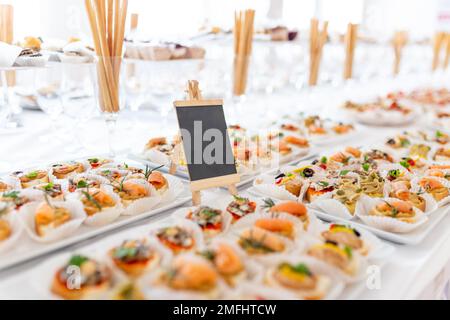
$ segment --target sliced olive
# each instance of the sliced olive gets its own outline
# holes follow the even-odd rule
[[[303,175],[305,178],[309,178],[314,176],[315,173],[313,169],[309,168],[307,168],[303,170]]]
[[[286,177],[287,176],[283,173],[279,175],[274,179],[278,179]]]

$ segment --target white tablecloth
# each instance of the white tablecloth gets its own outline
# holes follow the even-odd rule
[[[444,292],[450,278],[450,215],[448,215],[422,243],[416,246],[408,246],[394,245],[396,251],[391,260],[383,267],[381,277],[381,288],[376,290],[364,290],[357,298],[362,299],[408,299],[429,298],[438,299],[448,297],[448,292]],[[31,167],[37,163],[49,163],[53,161],[103,154],[108,150],[106,140],[106,128],[101,118],[95,118],[78,126],[76,132],[83,149],[75,152],[69,150],[74,144],[73,135],[61,134],[68,131],[71,121],[60,122],[60,138],[46,139],[42,137],[51,132],[49,119],[43,113],[26,111],[23,115],[25,128],[8,132],[0,131],[0,172],[15,170],[26,167]],[[275,95],[250,98],[238,108],[230,107],[230,102],[225,105],[229,123],[239,123],[246,127],[265,128],[283,114],[295,114],[301,111],[317,111],[328,116],[343,118],[344,114],[337,108],[338,104],[349,97],[358,97],[384,92],[389,88],[400,88],[407,83],[410,89],[414,83],[422,85],[426,83],[426,78],[399,80],[356,87],[316,89],[302,94],[290,91]],[[138,113],[124,112],[120,119],[114,144],[122,154],[141,149],[149,137],[174,133],[177,125],[172,111],[169,116],[165,122],[153,111],[142,111]],[[0,298],[34,298],[27,296],[26,287],[18,288],[14,286],[26,271],[32,268],[35,263],[44,261],[48,256],[32,262],[0,273]],[[347,142],[360,146],[370,146],[384,137],[397,131],[402,128],[365,128],[355,141]],[[419,119],[415,127],[423,125],[423,119]],[[83,244],[96,240],[91,239]]]

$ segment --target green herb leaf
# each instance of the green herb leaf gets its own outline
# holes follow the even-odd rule
[[[406,147],[410,145],[410,141],[406,139],[402,139],[400,143],[400,144],[402,147]]]
[[[102,209],[102,207],[99,202],[95,200],[93,196],[89,193],[89,189],[87,192],[83,191],[82,193],[86,198],[88,201],[92,203],[95,207],[101,211]],[[95,193],[94,197],[96,195]]]
[[[244,202],[248,201],[248,199],[241,197],[237,195],[234,195],[233,197],[236,201],[240,202]]]
[[[275,202],[272,199],[268,198],[263,200],[264,203],[263,208],[268,209],[270,209],[275,206]]]
[[[410,165],[407,161],[404,160],[400,162],[400,165],[407,169],[411,166]]]
[[[88,183],[84,180],[80,180],[77,184],[77,189],[87,188],[88,187]]]
[[[200,255],[206,259],[210,261],[214,260],[216,255],[214,251],[212,250],[206,250],[200,253]]]
[[[321,158],[321,163],[323,164],[327,164],[328,161],[327,156],[326,158],[325,156]]]
[[[400,170],[396,169],[394,170],[390,170],[388,174],[390,176],[394,178],[398,178],[400,175],[401,174]]]
[[[312,276],[312,273],[308,267],[304,264],[296,264],[298,265],[290,266],[291,270],[292,270],[297,273],[309,276]]]
[[[52,191],[53,187],[54,189],[54,184],[52,183],[50,183],[46,185],[43,187],[44,190],[48,192],[48,191]]]
[[[391,210],[391,214],[393,218],[394,217],[395,218],[399,213],[398,209],[397,209],[390,204],[389,202],[385,201],[384,201],[388,206]]]
[[[13,191],[5,193],[3,195],[4,198],[17,199],[19,198],[20,192],[18,191]]]
[[[330,184],[328,182],[324,181],[320,181],[319,183],[318,181],[318,185],[324,187],[328,187]]]
[[[160,169],[164,167],[164,165],[162,165],[153,169],[149,169],[149,167],[150,166],[146,165],[145,174],[144,174],[146,178],[147,179],[148,179],[150,175],[154,172],[159,170]]]
[[[351,170],[344,170],[340,172],[340,176],[344,176],[348,174],[350,171]]]
[[[362,166],[363,170],[367,172],[370,170],[370,164],[368,163],[364,163]]]
[[[28,173],[25,177],[29,179],[36,179],[38,176],[39,172],[35,171]]]
[[[121,248],[117,248],[114,252],[114,257],[118,259],[131,258],[132,258],[137,254],[138,250],[137,248],[133,247],[127,247],[129,248],[123,247],[119,247]]]
[[[345,246],[344,250],[348,257],[351,258],[352,258],[353,254],[353,249],[351,247],[347,246]]]
[[[85,262],[89,261],[89,258],[86,257],[81,255],[75,255],[70,258],[68,265],[71,266],[81,267]]]

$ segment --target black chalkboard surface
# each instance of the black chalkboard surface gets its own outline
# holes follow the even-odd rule
[[[216,101],[199,101],[181,102],[175,103],[177,115],[187,161],[191,183],[192,182],[234,175],[237,175],[237,171],[229,137],[222,102],[218,100]]]

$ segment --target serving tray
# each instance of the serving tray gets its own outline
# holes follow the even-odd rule
[[[241,176],[241,181],[236,186],[239,188],[246,186],[253,182],[254,179],[261,174],[265,173],[269,173],[278,170],[277,168],[267,168],[269,169],[258,170],[251,174]],[[280,164],[285,165],[293,165],[306,160],[312,159],[318,155],[318,148],[312,147],[306,155],[298,156],[298,159],[294,155],[287,160]],[[144,158],[140,155],[136,154],[129,154],[127,157],[132,160],[148,166],[152,168],[160,167],[162,165],[153,162]],[[185,180],[190,180],[187,170],[177,170],[175,176]],[[168,173],[170,168],[166,166],[164,166],[159,169],[163,172]]]
[[[429,236],[432,231],[446,215],[446,214],[450,212],[450,207],[446,207],[438,209],[429,215],[427,223],[411,232],[405,234],[401,234],[384,231],[365,224],[360,220],[358,219],[350,221],[346,219],[334,216],[320,211],[314,208],[314,206],[310,206],[310,210],[318,217],[323,220],[329,222],[349,224],[365,229],[371,232],[381,238],[397,244],[408,245],[416,245],[421,243],[425,238]]]

